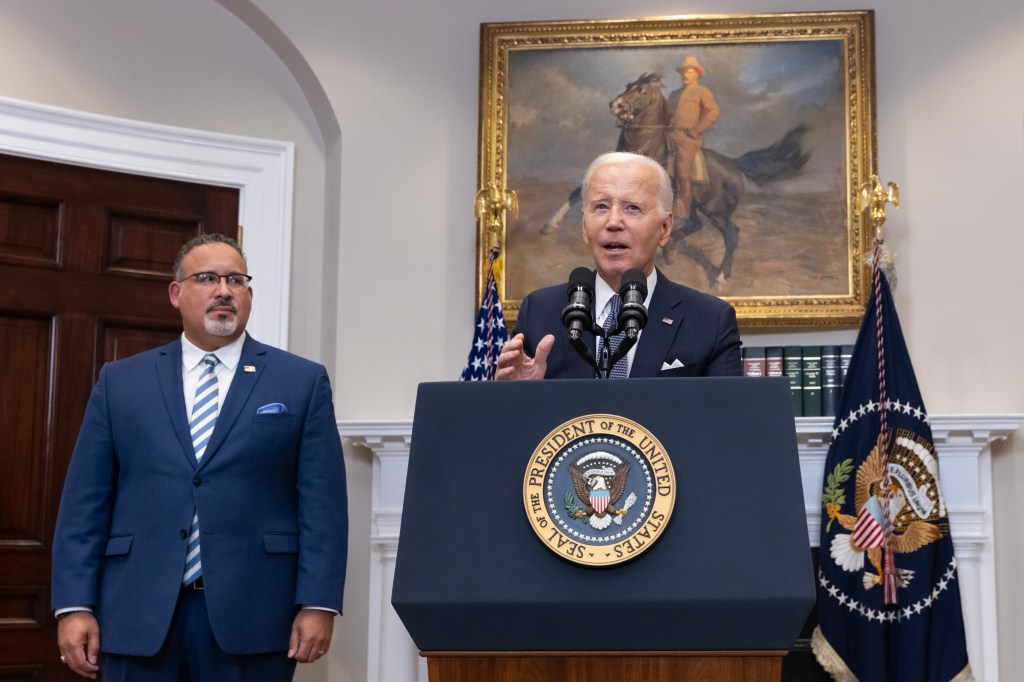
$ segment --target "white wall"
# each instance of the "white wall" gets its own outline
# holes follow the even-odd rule
[[[170,4],[154,0],[125,3],[109,0],[77,2],[15,0],[0,5],[0,95],[35,102],[142,121],[241,135],[291,141],[297,144],[293,260],[291,350],[319,357],[324,346],[318,316],[302,312],[320,309],[324,295],[322,261],[324,186],[324,156],[320,134],[310,108],[289,72],[261,40],[223,8],[209,0],[184,0]],[[258,306],[260,280],[257,272],[254,284]]]
[[[410,419],[419,381],[455,379],[467,353],[474,310],[475,227],[471,208],[476,184],[479,26],[480,22],[746,12],[850,9],[844,0],[799,3],[740,0],[691,2],[589,0],[486,2],[375,0],[234,0],[120,1],[4,0],[0,9],[0,95],[160,123],[295,141],[297,152],[290,347],[331,364],[340,420]],[[950,0],[905,0],[876,7],[877,119],[880,175],[902,185],[902,208],[889,214],[888,245],[896,252],[900,278],[896,301],[927,405],[932,413],[1024,412],[1024,365],[1015,356],[1024,328],[1019,310],[1024,278],[1016,261],[1024,250],[1024,90],[1018,70],[1024,59],[1024,5],[987,2],[983,10]],[[1024,666],[1016,624],[1024,615],[1024,597],[1013,585],[1024,559],[1024,541],[1010,524],[1024,509],[1024,437],[1019,433],[995,449],[1001,672],[1006,680]],[[329,661],[303,672],[304,679],[358,680],[365,676],[365,626],[358,620],[368,548],[354,544],[347,614]],[[297,51],[326,95],[326,102],[312,101],[295,80],[295,57],[265,43],[230,12],[247,18],[254,9],[264,12]],[[365,522],[368,470],[364,454],[349,452],[355,535]],[[324,114],[335,116],[341,130],[340,173],[329,164],[323,128]],[[747,342],[761,344],[779,337],[797,344],[848,333],[750,334]]]
[[[325,222],[325,148],[316,115],[289,69],[264,42],[224,7],[210,0],[139,0],[128,3],[109,0],[82,2],[15,0],[0,4],[0,95],[44,104],[155,123],[296,143],[289,350],[328,363],[336,387],[339,382],[334,367],[337,248],[329,254],[330,270],[325,270],[324,244],[333,242],[329,232],[337,232],[336,213],[333,225]],[[366,566],[354,559],[346,612],[355,616],[341,626],[350,630],[338,642],[352,649],[345,658],[354,662],[354,676],[332,678],[360,680],[360,657],[365,649],[365,632],[356,623],[366,618],[359,585],[368,581]],[[359,498],[365,486],[353,486],[353,555],[370,553],[365,539],[368,534],[368,499]],[[369,478],[367,459],[349,452],[349,469],[356,480]],[[254,272],[255,306],[260,306],[260,274]],[[327,663],[312,667],[326,679]]]

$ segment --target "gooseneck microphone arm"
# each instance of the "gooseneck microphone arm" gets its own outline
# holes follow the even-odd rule
[[[570,337],[570,343],[587,363],[597,371],[598,371],[598,364],[586,342],[580,337],[574,338]]]
[[[614,329],[607,331],[595,323],[593,313],[595,273],[588,268],[580,267],[571,273],[567,290],[568,304],[562,311],[562,323],[568,330],[570,343],[587,363],[594,368],[599,378],[608,378],[612,367],[637,343],[640,332],[647,323],[648,313],[644,303],[647,296],[647,279],[641,270],[634,268],[624,272],[619,292],[620,300],[620,309],[617,322]],[[606,340],[601,345],[601,351],[597,359],[583,338],[584,331]],[[614,353],[610,352],[608,338],[624,331],[625,336]]]
[[[623,331],[625,335],[613,355],[609,358],[607,367],[609,371],[621,358],[625,357],[638,340],[640,332],[648,322],[648,312],[644,304],[647,296],[647,279],[641,270],[634,268],[623,273],[619,294],[620,298],[620,309],[616,326],[609,333],[609,337]],[[603,347],[602,355],[607,355],[607,342]],[[602,357],[602,363],[606,360]]]
[[[594,366],[597,371],[597,377],[601,379],[605,379],[609,378],[611,369],[615,362],[611,360],[608,339],[610,335],[607,331],[601,328],[599,333],[596,334],[604,340],[601,344],[601,351],[599,355],[598,364]]]

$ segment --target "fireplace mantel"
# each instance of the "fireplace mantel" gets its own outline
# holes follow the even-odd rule
[[[976,679],[998,681],[997,597],[996,592],[993,520],[991,443],[1005,438],[1020,427],[1022,415],[943,415],[930,417],[934,445],[939,455],[941,484],[949,512],[951,532],[958,564],[969,654]],[[337,426],[348,447],[365,447],[372,453],[371,548],[369,623],[368,680],[382,682],[427,680],[417,650],[390,603],[412,431],[412,421],[344,421]],[[832,417],[804,417],[795,419],[810,546],[818,545],[820,525],[820,500],[823,472],[833,421]]]

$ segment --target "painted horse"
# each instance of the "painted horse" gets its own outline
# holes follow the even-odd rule
[[[671,239],[662,253],[670,261],[673,249],[691,258],[705,270],[710,288],[730,277],[734,253],[739,244],[740,230],[731,217],[744,195],[747,179],[762,184],[794,176],[803,168],[810,156],[801,148],[801,139],[808,129],[806,125],[800,124],[791,129],[777,142],[766,148],[750,151],[733,159],[706,148],[703,152],[708,173],[706,182],[693,184],[693,200],[689,216],[676,216]],[[644,73],[608,104],[620,133],[616,150],[640,153],[655,159],[673,173],[673,148],[669,138],[671,130],[669,108],[663,93],[662,75],[657,73]],[[712,263],[702,249],[687,242],[686,237],[702,229],[706,220],[721,233],[724,244],[723,256],[718,264]],[[556,229],[567,212],[581,201],[581,188],[577,187],[541,231],[546,233]]]

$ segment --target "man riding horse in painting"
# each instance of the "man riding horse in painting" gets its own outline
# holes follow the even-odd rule
[[[707,182],[708,174],[701,149],[703,145],[703,134],[710,130],[720,115],[720,110],[710,89],[699,84],[699,79],[706,75],[706,71],[694,56],[686,56],[683,65],[675,69],[680,73],[684,87],[678,101],[672,121],[672,131],[670,137],[675,154],[674,166],[676,186],[675,215],[684,220],[689,218],[692,206],[694,182]]]
[[[670,242],[662,250],[665,261],[670,262],[674,251],[687,256],[704,269],[709,289],[730,278],[734,253],[739,245],[740,229],[731,218],[748,189],[749,182],[758,185],[796,176],[811,156],[802,147],[802,138],[810,129],[806,123],[798,123],[772,145],[746,152],[733,159],[710,149],[702,149],[704,135],[720,114],[711,91],[695,82],[706,71],[694,57],[688,57],[679,69],[686,83],[687,73],[692,73],[692,82],[681,94],[674,119],[670,118],[670,106],[663,92],[662,75],[656,72],[644,72],[608,104],[620,132],[616,150],[642,154],[656,160],[672,175],[677,197],[673,207],[674,225]],[[701,231],[706,222],[722,234],[723,250],[714,263],[701,246],[689,243],[687,237]],[[544,225],[541,234],[547,234],[559,229],[562,220],[572,207],[581,205],[581,187],[577,186]],[[696,105],[685,101],[696,94]]]

